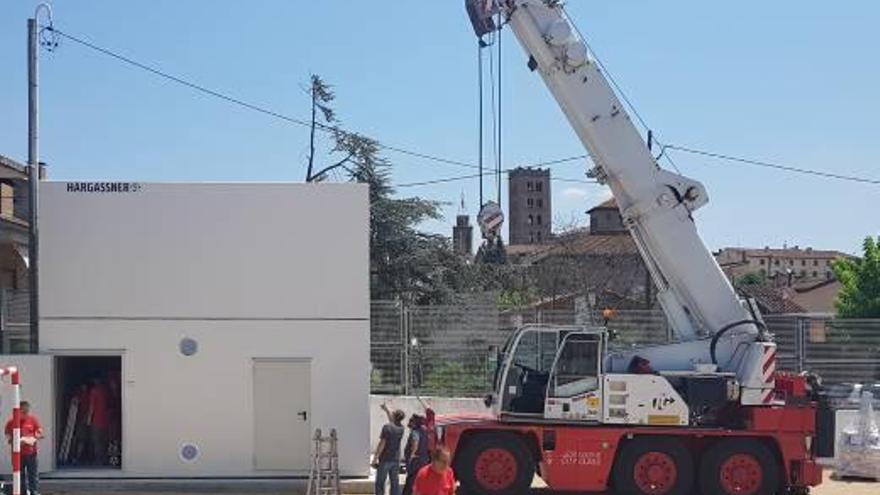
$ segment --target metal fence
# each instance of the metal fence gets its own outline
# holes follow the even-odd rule
[[[571,310],[542,309],[504,310],[490,304],[443,306],[420,306],[406,307],[396,302],[374,301],[371,308],[371,335],[372,389],[373,393],[457,396],[480,396],[489,391],[494,373],[494,357],[515,329],[525,324],[556,324],[563,325],[601,323],[601,315],[588,313],[580,314]],[[617,334],[618,341],[635,345],[666,342],[668,335],[666,320],[662,313],[654,311],[629,311],[620,313],[606,326]]]
[[[771,331],[775,333],[779,350],[780,368],[797,372],[806,371],[817,373],[826,384],[854,383],[866,383],[880,381],[880,320],[856,319],[834,319],[830,317],[803,315],[784,315],[765,318]]]
[[[569,325],[574,324],[604,325],[615,334],[617,345],[639,345],[665,343],[672,337],[665,317],[661,311],[619,311],[611,321],[604,321],[602,314],[546,309],[502,310],[491,304],[406,307],[397,302],[374,301],[371,312],[371,333],[372,389],[374,393],[455,396],[481,396],[490,390],[496,352],[519,326],[532,323]],[[798,372],[808,370],[819,374],[827,385],[850,382],[863,383],[880,381],[880,320],[838,320],[828,317],[801,315],[773,315],[765,317],[769,330],[777,336],[779,369]]]

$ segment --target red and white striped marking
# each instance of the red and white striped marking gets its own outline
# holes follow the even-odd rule
[[[764,348],[764,354],[762,362],[763,379],[768,388],[764,393],[763,400],[764,403],[768,403],[772,401],[774,397],[774,381],[776,369],[776,364],[777,350],[775,346],[769,346]]]
[[[20,377],[19,370],[15,367],[4,367],[0,369],[0,377],[9,376],[12,384],[14,397],[12,421],[12,491],[13,495],[21,495],[21,410]]]

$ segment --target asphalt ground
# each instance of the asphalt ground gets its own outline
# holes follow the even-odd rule
[[[127,495],[179,495],[199,493],[215,493],[227,495],[292,495],[305,493],[305,483],[301,481],[274,481],[256,482],[252,480],[208,481],[193,481],[183,482],[167,481],[117,482],[48,480],[44,483],[42,495],[111,495],[123,493]],[[831,472],[826,469],[824,483],[811,491],[811,495],[880,495],[880,482],[867,480],[839,480],[831,478]],[[357,495],[372,495],[372,482],[368,480],[346,480],[343,487],[343,493]],[[543,487],[541,481],[537,479],[530,495],[563,495]]]

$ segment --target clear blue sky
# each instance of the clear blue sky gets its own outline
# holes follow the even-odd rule
[[[568,9],[650,124],[668,142],[840,173],[879,178],[880,74],[875,53],[880,43],[880,2],[865,0],[843,2],[742,0],[738,2],[570,0]],[[149,0],[129,1],[57,0],[54,5],[57,28],[238,97],[290,115],[307,116],[308,102],[301,89],[313,71],[336,85],[338,112],[346,127],[374,136],[385,143],[465,161],[476,161],[475,42],[460,0],[408,2],[335,0],[242,2]],[[303,180],[308,131],[175,86],[66,41],[55,54],[42,54],[42,155],[53,179],[117,179],[151,181],[256,181]],[[712,202],[697,215],[701,231],[710,247],[795,244],[856,252],[863,236],[880,232],[880,187],[815,178],[675,154],[682,171],[706,183]],[[526,71],[524,55],[507,32],[504,60],[505,167],[580,154],[584,152],[538,77]],[[26,95],[25,22],[36,2],[8,0],[0,4],[0,153],[22,160],[26,157]],[[554,186],[555,216],[560,223],[583,222],[585,210],[608,194],[598,186],[556,182]],[[463,191],[471,214],[477,210],[477,182],[467,181],[399,191],[449,202],[447,222],[432,222],[425,227],[447,233]],[[468,170],[389,153],[397,184],[467,174]],[[582,178],[585,166],[577,161],[553,168],[554,177]]]

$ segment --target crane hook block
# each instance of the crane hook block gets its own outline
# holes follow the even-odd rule
[[[465,0],[466,9],[470,18],[476,37],[481,38],[487,34],[497,30],[496,24],[492,16],[497,13],[497,6],[494,0]]]

